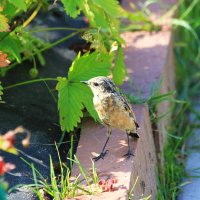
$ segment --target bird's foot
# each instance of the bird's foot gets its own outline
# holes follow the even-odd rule
[[[104,151],[102,151],[99,156],[93,158],[93,159],[95,162],[99,160],[100,159],[104,159],[105,155],[107,154],[108,150]]]
[[[132,156],[134,156],[134,155],[131,150],[127,150],[129,151],[124,155],[122,155],[128,159]]]

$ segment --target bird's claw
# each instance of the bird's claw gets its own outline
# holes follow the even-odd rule
[[[104,151],[102,151],[99,156],[93,158],[93,159],[95,162],[99,160],[100,159],[104,159],[105,155],[107,154],[108,150]]]
[[[134,156],[134,154],[130,151],[127,152],[127,153],[122,156],[126,157],[128,159],[132,156]]]

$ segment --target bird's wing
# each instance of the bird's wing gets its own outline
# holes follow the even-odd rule
[[[119,95],[121,100],[123,104],[124,109],[129,113],[129,116],[133,118],[137,129],[138,127],[139,129],[139,126],[137,122],[136,123],[136,118],[131,106],[127,99],[124,95],[120,93],[120,95]]]

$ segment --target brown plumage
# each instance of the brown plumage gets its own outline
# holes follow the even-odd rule
[[[129,136],[133,136],[134,137],[139,138],[139,135],[137,133],[137,128],[139,127],[136,121],[136,118],[132,109],[126,98],[119,92],[114,84],[109,78],[101,76],[97,77],[95,77],[87,81],[82,81],[82,82],[87,84],[91,89],[94,95],[93,100],[94,106],[97,112],[102,123],[103,124],[107,127],[107,135],[108,137],[100,155],[94,158],[95,161],[99,160],[100,158],[104,158],[107,152],[105,148],[110,137],[112,128],[117,128],[122,130],[126,132],[127,133],[128,145],[128,150],[127,154],[124,155],[128,157],[129,158],[133,155],[131,151],[130,146]]]

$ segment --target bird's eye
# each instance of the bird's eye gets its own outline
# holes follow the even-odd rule
[[[95,81],[94,86],[98,86],[100,85],[96,82]]]

